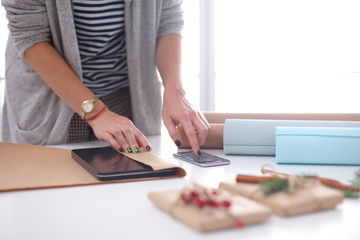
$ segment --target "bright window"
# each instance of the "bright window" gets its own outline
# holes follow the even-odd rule
[[[215,64],[216,68],[215,95],[216,102],[215,110],[219,111],[232,112],[360,112],[360,2],[348,0],[304,0],[300,1],[286,0],[217,0],[215,4]]]
[[[184,14],[184,18],[183,43],[183,63],[182,68],[183,86],[186,92],[187,97],[190,102],[199,109],[200,103],[200,84],[199,79],[200,57],[199,46],[200,42],[199,37],[200,37],[199,32],[199,0],[184,0],[183,3]]]
[[[190,96],[194,99],[200,99],[199,93],[207,84],[214,85],[215,93],[202,92],[210,102],[215,98],[214,104],[208,110],[229,112],[360,112],[360,13],[360,0],[304,0],[300,1],[286,0],[184,0],[185,20],[185,29],[192,23],[192,34],[184,34],[184,70],[187,76],[183,80],[187,91],[192,90],[198,86],[199,65],[195,63],[196,50],[200,51],[200,47],[196,45],[197,38],[194,34],[197,29],[199,35],[201,30],[214,31],[214,46],[210,45],[208,51],[214,51],[214,57],[215,69],[208,68],[208,72],[214,72],[214,80],[210,79],[201,80],[200,89]],[[214,18],[214,25],[210,27],[208,22],[202,20],[199,29],[195,27],[200,18],[200,11],[194,12],[199,2],[204,6],[215,5],[205,10]],[[197,106],[205,106],[196,102]]]

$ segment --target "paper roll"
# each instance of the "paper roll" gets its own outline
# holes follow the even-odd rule
[[[208,112],[203,113],[209,123],[225,123],[225,119],[259,119],[280,120],[312,120],[335,121],[360,121],[360,113],[230,113]]]
[[[203,112],[204,116],[210,124],[211,130],[205,142],[200,148],[223,148],[223,138],[224,124],[226,119],[252,119],[287,120],[312,120],[335,121],[360,121],[360,113],[294,113],[233,113],[207,112]],[[178,129],[182,137],[182,140],[180,148],[190,148],[190,144],[182,126],[179,124]]]
[[[207,138],[205,144],[200,148],[223,148],[223,134],[224,124],[214,124],[210,123],[211,129],[211,130]],[[181,144],[180,148],[189,148],[191,147],[188,139],[185,133],[184,128],[180,125],[179,124],[178,129],[182,137]]]
[[[337,128],[322,127],[318,128],[312,127],[278,127],[276,130],[276,163],[307,164],[329,164],[352,165],[360,165],[360,128]]]
[[[356,128],[360,127],[360,121],[315,121],[293,120],[261,120],[239,119],[227,119],[224,126],[224,150],[225,154],[263,155],[275,155],[276,129],[278,127],[351,127]]]

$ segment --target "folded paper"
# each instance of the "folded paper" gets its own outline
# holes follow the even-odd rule
[[[75,161],[71,158],[71,150],[52,147],[39,146],[23,144],[6,143],[2,142],[0,146],[0,192],[5,191],[46,188],[99,184],[122,182],[130,180],[124,180],[100,182],[84,169]],[[181,177],[185,176],[186,172],[182,169],[172,164],[149,152],[143,152],[135,154],[128,154],[129,157],[148,165],[157,170],[168,168],[177,168],[177,174],[173,176],[155,178],[139,179],[132,179],[136,181],[141,180]]]
[[[234,119],[226,119],[224,127],[224,150],[225,154],[263,155],[275,155],[276,129],[278,127],[360,127],[360,121],[315,121],[293,120],[268,120]]]
[[[276,159],[277,163],[311,164],[330,164],[353,165],[360,165],[360,128],[349,128],[309,127],[278,127],[276,130]]]
[[[238,227],[263,222],[269,218],[271,214],[270,208],[249,199],[239,196],[231,196],[232,207],[236,208],[238,220],[232,216],[223,212],[219,208],[213,209],[209,209],[199,208],[193,205],[188,205],[184,204],[179,200],[181,196],[182,190],[179,190],[171,190],[155,192],[150,192],[148,195],[149,199],[159,208],[193,228],[201,232],[215,231],[218,230]],[[239,220],[241,220],[241,225],[239,225]]]

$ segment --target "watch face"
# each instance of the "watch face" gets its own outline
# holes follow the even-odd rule
[[[82,107],[84,112],[88,113],[92,112],[94,106],[93,103],[89,102],[85,102]]]

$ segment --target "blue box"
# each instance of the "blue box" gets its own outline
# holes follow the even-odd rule
[[[350,165],[360,165],[360,128],[325,127],[276,127],[276,162],[279,163],[304,164],[327,164]]]

